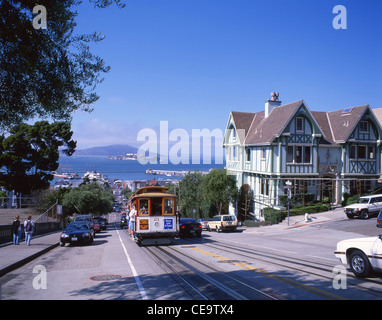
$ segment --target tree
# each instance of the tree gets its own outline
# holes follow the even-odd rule
[[[203,177],[201,173],[196,172],[192,173],[188,173],[179,183],[179,192],[178,203],[181,209],[181,213],[183,217],[192,217],[198,219],[199,217],[203,217],[202,206],[202,183]]]
[[[76,13],[75,8],[82,2],[77,0],[38,0],[39,6],[45,7],[47,12],[46,29],[33,24],[37,14],[32,12],[36,5],[35,1],[25,0],[1,0],[0,5],[0,129],[6,129],[34,117],[51,118],[55,120],[69,120],[73,111],[78,110],[91,111],[91,105],[99,98],[95,91],[96,86],[103,80],[101,74],[109,71],[110,67],[99,57],[90,52],[89,43],[102,41],[103,37],[96,33],[88,35],[74,35]],[[104,8],[115,2],[120,8],[125,5],[119,0],[91,0],[96,7]]]
[[[40,121],[33,125],[25,124],[18,125],[12,128],[8,137],[0,136],[0,167],[6,172],[0,172],[0,185],[4,186],[7,190],[14,190],[28,195],[32,190],[38,190],[48,188],[53,177],[51,172],[57,170],[60,151],[69,156],[74,153],[76,146],[76,142],[72,140],[72,133],[70,123],[66,122],[57,122],[50,124],[46,121]]]
[[[96,182],[91,183],[74,188],[68,193],[64,195],[63,201],[63,205],[67,212],[72,213],[90,214],[90,213],[94,214],[98,216],[111,212],[113,209],[113,194],[111,189],[104,189],[101,185]]]
[[[237,198],[238,192],[235,179],[232,175],[227,175],[226,170],[224,169],[214,169],[207,175],[203,179],[203,196],[205,200],[211,203],[216,206],[219,215],[224,212],[228,212],[228,207],[230,202],[235,202]]]
[[[249,184],[243,184],[240,189],[238,197],[238,218],[241,222],[247,219],[248,214],[252,208],[251,204],[253,199],[253,196],[251,188]]]

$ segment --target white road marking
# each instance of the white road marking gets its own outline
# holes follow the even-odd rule
[[[144,300],[148,300],[148,297],[138,275],[130,257],[125,246],[126,245],[124,245],[118,230],[116,230],[119,237],[120,242],[124,251],[126,257],[132,272],[138,287],[142,298]]]

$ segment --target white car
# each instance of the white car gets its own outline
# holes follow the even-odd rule
[[[360,197],[357,202],[344,208],[345,213],[350,220],[357,216],[363,219],[368,219],[372,214],[377,215],[382,209],[382,195],[372,195]]]
[[[343,264],[348,265],[356,276],[361,278],[368,277],[373,271],[378,272],[382,272],[382,235],[374,237],[359,238],[344,240],[337,243],[336,251],[334,252],[335,256],[339,258]]]

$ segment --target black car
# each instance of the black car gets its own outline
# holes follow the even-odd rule
[[[77,244],[84,243],[90,244],[94,241],[93,234],[91,228],[91,227],[88,223],[80,222],[71,222],[62,233],[60,237],[60,246],[65,246],[66,243],[79,243]]]
[[[121,217],[120,226],[121,229],[125,228],[123,227],[128,227],[128,220],[126,216],[125,215]]]
[[[181,218],[180,221],[179,225],[180,231],[180,237],[191,236],[196,235],[197,237],[201,237],[202,231],[202,225],[194,219],[190,218]]]

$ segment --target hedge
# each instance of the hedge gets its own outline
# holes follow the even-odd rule
[[[289,212],[289,216],[292,216],[303,215],[306,213],[316,213],[323,212],[331,210],[331,206],[328,204],[315,204],[317,205],[303,207],[299,208],[290,209]],[[277,224],[284,220],[287,216],[287,210],[283,211],[277,210],[271,208],[267,208],[265,209],[264,210],[264,215],[265,221],[269,222],[272,224]]]

